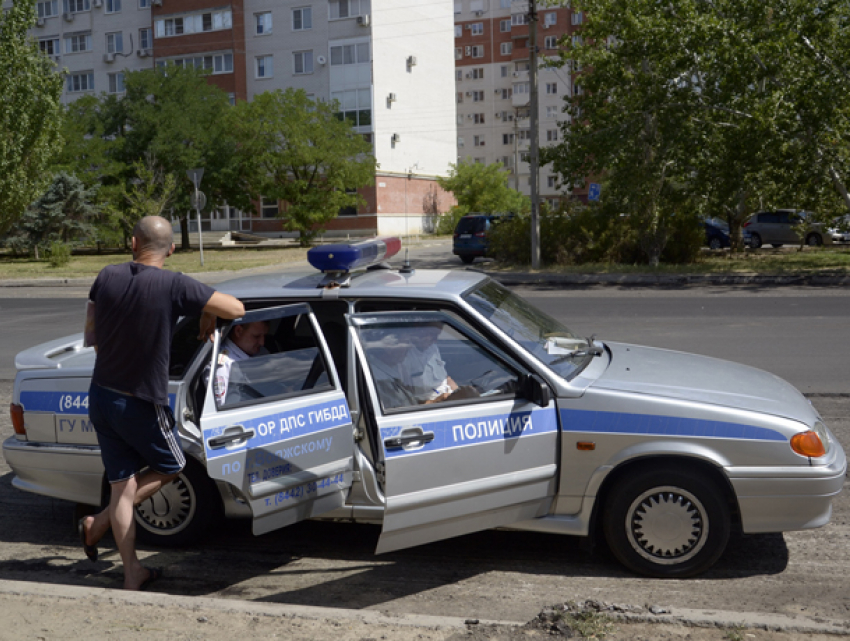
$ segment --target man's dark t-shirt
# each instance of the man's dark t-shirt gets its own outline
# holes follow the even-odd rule
[[[161,405],[168,404],[167,393],[170,350],[173,330],[179,316],[199,316],[215,290],[182,274],[133,262],[102,268],[90,291],[89,298],[95,305],[95,332],[98,349],[92,382]]]

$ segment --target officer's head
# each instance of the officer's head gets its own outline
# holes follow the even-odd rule
[[[380,329],[378,330],[368,330],[365,340],[365,346],[369,354],[373,354],[382,361],[390,365],[396,365],[403,362],[411,346],[411,344],[404,332],[400,330],[392,330]]]
[[[165,218],[158,216],[145,216],[136,223],[133,231],[132,246],[134,258],[147,255],[159,258],[165,258],[171,255],[174,250],[172,225]]]
[[[264,345],[266,335],[269,330],[269,323],[266,321],[258,321],[250,323],[236,325],[230,335],[231,340],[243,351],[250,356],[256,355]]]

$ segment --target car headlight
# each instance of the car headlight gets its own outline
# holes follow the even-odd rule
[[[819,419],[811,429],[794,435],[790,440],[791,449],[800,455],[812,458],[817,458],[825,455],[831,450],[831,440],[829,432],[825,425]]]

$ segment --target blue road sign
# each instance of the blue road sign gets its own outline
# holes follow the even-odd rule
[[[588,201],[599,201],[600,199],[601,185],[598,183],[590,183],[589,187],[588,196]]]

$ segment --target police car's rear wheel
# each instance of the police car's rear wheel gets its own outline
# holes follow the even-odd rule
[[[614,555],[629,569],[644,575],[667,578],[692,576],[706,570],[717,561],[725,549],[730,534],[730,515],[722,491],[701,473],[682,470],[645,470],[625,479],[609,493],[609,499],[605,508],[603,527],[607,541]]]
[[[220,516],[220,503],[214,482],[208,477],[204,468],[190,457],[184,470],[175,481],[163,487],[159,492],[136,508],[136,531],[138,539],[146,543],[162,546],[184,546],[198,541],[209,531],[211,522]]]

